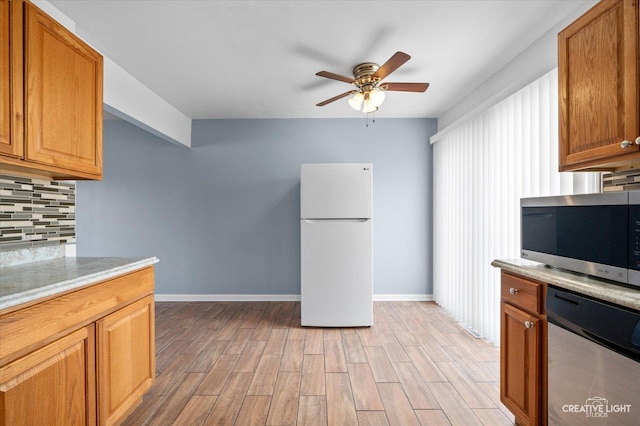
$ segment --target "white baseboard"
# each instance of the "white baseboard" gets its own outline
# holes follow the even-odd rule
[[[434,301],[433,294],[373,294],[373,301]]]
[[[155,294],[155,300],[158,302],[216,302],[265,301],[271,302],[284,301],[300,301],[300,294]],[[373,301],[433,301],[433,295],[429,294],[373,294]]]
[[[229,302],[252,301],[300,301],[300,295],[282,294],[155,294],[155,301],[160,302]]]

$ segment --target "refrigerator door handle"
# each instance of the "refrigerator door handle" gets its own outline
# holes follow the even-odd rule
[[[336,223],[362,223],[372,220],[369,218],[355,218],[351,219],[303,219],[301,220],[307,223],[325,223],[329,222]]]

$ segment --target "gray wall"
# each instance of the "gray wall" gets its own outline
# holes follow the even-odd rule
[[[363,119],[312,120],[308,119],[269,120],[194,120],[192,149],[176,147],[124,121],[106,121],[104,129],[104,180],[100,182],[79,182],[77,190],[77,256],[157,256],[161,261],[156,266],[156,294],[220,294],[297,295],[300,291],[299,175],[301,163],[324,162],[371,162],[374,166],[374,294],[432,294],[431,240],[432,190],[432,149],[427,140],[436,132],[436,119],[380,119],[366,127]]]

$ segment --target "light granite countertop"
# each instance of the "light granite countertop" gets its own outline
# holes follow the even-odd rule
[[[555,268],[541,263],[521,259],[497,260],[490,263],[494,266],[513,273],[559,287],[640,311],[640,287],[634,288],[616,284],[612,282],[581,274]]]
[[[61,257],[53,259],[39,261],[10,266],[0,267],[0,311],[8,308],[90,285],[108,279],[150,266],[158,262],[157,257],[143,258],[89,257]]]

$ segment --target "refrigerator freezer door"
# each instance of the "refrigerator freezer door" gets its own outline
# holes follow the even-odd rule
[[[301,322],[302,326],[336,327],[369,326],[373,325],[372,290],[372,243],[371,220],[301,220]]]
[[[303,164],[301,168],[301,218],[306,219],[339,218],[371,218],[372,204],[372,164],[364,163],[344,163],[340,164]]]

